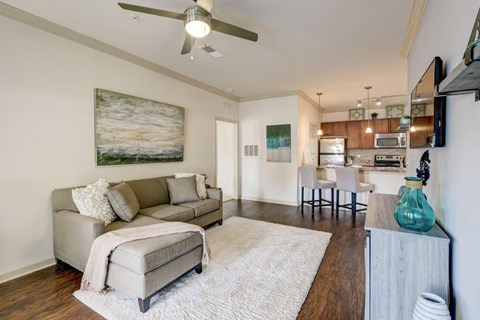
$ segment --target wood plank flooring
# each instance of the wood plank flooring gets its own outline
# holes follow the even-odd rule
[[[353,221],[350,213],[340,211],[338,219],[331,215],[330,211],[324,207],[321,214],[316,207],[314,218],[310,215],[310,207],[306,206],[304,214],[300,214],[300,208],[242,200],[235,200],[224,203],[224,220],[232,216],[236,216],[311,229],[329,232],[333,234],[328,248],[306,299],[297,319],[364,319],[364,290],[365,284],[363,252],[365,233],[363,229],[365,213],[357,213],[356,221]],[[73,297],[72,293],[79,288],[82,274],[66,264],[59,264],[0,285],[0,319],[103,319]]]

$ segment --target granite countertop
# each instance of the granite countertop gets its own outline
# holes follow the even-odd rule
[[[371,172],[376,172],[395,173],[405,173],[406,169],[405,168],[385,167],[379,167],[371,166],[365,165],[367,166],[350,166],[353,167],[359,168],[360,171]],[[326,165],[317,166],[318,171],[319,170],[329,169],[333,169],[336,167],[343,167],[341,166]]]

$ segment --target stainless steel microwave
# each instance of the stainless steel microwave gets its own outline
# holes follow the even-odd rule
[[[390,133],[388,134],[375,134],[374,137],[374,148],[406,148],[406,134],[404,133]]]

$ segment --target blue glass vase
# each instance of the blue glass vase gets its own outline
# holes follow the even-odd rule
[[[428,203],[426,198],[422,190],[422,179],[415,177],[405,177],[406,183],[406,190],[396,207],[394,215],[396,220],[399,224],[403,228],[415,231],[425,232],[431,229],[435,223],[435,215],[433,209]]]

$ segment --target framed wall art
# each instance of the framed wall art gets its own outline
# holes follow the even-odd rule
[[[284,124],[282,125],[267,125],[266,129],[267,133],[266,135],[267,145],[267,162],[291,162],[291,124]]]
[[[349,120],[364,120],[365,118],[365,109],[363,108],[352,108],[354,109],[349,109]]]
[[[168,104],[101,89],[95,89],[95,140],[97,165],[107,165],[130,164],[183,161],[184,153],[184,132],[185,112],[184,108]]]
[[[386,118],[397,118],[401,117],[405,114],[404,111],[404,106],[403,104],[399,104],[397,105],[388,105],[385,107],[386,111]]]

